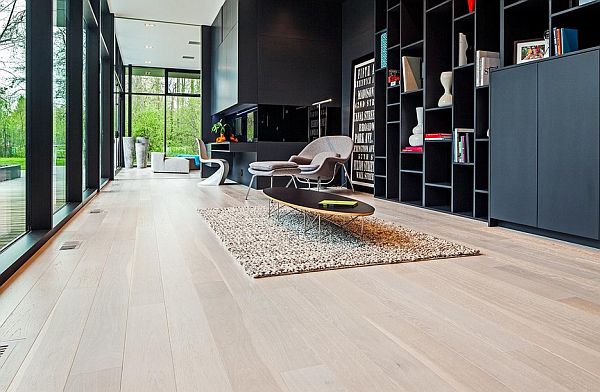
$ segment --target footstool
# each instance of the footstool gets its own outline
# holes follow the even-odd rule
[[[271,187],[273,187],[273,177],[291,177],[288,187],[292,182],[296,188],[295,175],[300,174],[301,171],[298,164],[294,162],[282,161],[263,161],[261,162],[254,162],[249,165],[249,172],[252,176],[246,195],[246,200],[248,199],[249,193],[253,183],[256,177],[270,177],[271,181]]]

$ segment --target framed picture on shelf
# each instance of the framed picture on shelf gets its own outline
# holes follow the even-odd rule
[[[550,49],[549,40],[543,39],[538,40],[529,40],[515,41],[514,48],[515,58],[514,60],[515,64],[519,64],[531,61],[533,61],[549,57],[550,53]]]

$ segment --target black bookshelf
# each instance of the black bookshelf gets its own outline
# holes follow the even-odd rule
[[[376,196],[385,199],[484,220],[488,220],[489,146],[488,136],[489,120],[489,88],[476,86],[476,63],[475,55],[477,50],[501,52],[501,17],[504,6],[501,1],[477,1],[475,12],[469,12],[466,0],[378,0],[376,4],[376,46],[380,43],[380,34],[386,32],[388,41],[386,67],[379,67],[379,79],[376,83],[376,115],[381,116],[376,121]],[[419,106],[424,108],[424,133],[438,132],[453,133],[454,128],[473,129],[467,135],[469,161],[455,163],[452,140],[424,141],[423,152],[401,152],[403,148],[409,146],[409,138],[417,123],[416,110]],[[422,88],[405,92],[401,81],[400,86],[390,86],[387,82],[388,70],[398,70],[402,76],[402,56],[422,57]],[[440,108],[437,102],[444,92],[439,75],[447,71],[453,72],[453,105]],[[458,39],[459,31],[468,37],[467,63],[459,66]]]

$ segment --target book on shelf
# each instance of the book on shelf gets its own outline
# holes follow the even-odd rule
[[[578,29],[562,28],[553,28],[554,44],[555,55],[561,55],[578,50]]]
[[[402,66],[403,76],[404,92],[409,92],[418,90],[422,88],[421,65],[422,61],[421,57],[402,56]]]
[[[453,141],[454,163],[470,163],[470,140],[468,133],[473,133],[473,129],[460,128],[456,128],[454,134]]]
[[[405,147],[400,151],[405,152],[423,152],[423,147],[421,146],[408,146],[406,147]]]
[[[437,141],[452,140],[452,134],[450,133],[429,133],[425,134],[425,140],[430,141]]]
[[[476,86],[480,87],[489,85],[489,80],[490,70],[500,67],[500,53],[498,52],[478,50],[476,53]]]
[[[398,86],[400,83],[401,79],[399,70],[392,69],[388,69],[388,85],[391,87]]]

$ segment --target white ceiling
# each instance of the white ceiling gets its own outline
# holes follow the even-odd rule
[[[110,9],[115,15],[115,29],[124,63],[133,65],[172,68],[191,69],[201,69],[201,47],[197,45],[190,45],[188,41],[200,41],[201,31],[200,25],[210,25],[216,16],[224,0],[109,0]],[[194,56],[193,60],[183,59],[183,56]]]

